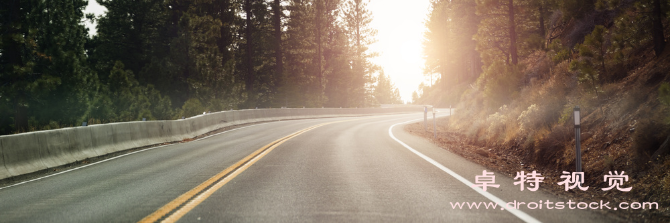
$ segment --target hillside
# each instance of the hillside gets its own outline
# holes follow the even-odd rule
[[[623,210],[609,212],[632,221],[670,222],[670,87],[670,46],[659,49],[651,34],[651,21],[639,12],[640,5],[650,4],[654,1],[608,1],[619,7],[596,6],[582,13],[581,17],[570,17],[564,4],[550,16],[551,22],[545,40],[545,46],[519,54],[519,64],[513,64],[507,59],[485,61],[489,57],[495,57],[478,41],[477,50],[485,62],[480,73],[471,79],[447,79],[447,84],[440,79],[433,86],[421,88],[417,103],[448,107],[453,103],[457,110],[453,117],[439,121],[437,145],[513,177],[520,171],[537,171],[547,178],[542,188],[565,197],[584,201],[639,202],[658,202],[658,210]],[[563,171],[575,172],[575,137],[573,110],[577,105],[581,110],[581,135],[582,163],[586,185],[592,188],[586,191],[574,189],[566,192],[559,184]],[[630,192],[600,190],[610,186],[603,178],[611,171],[624,171],[629,178],[621,187],[633,187]],[[431,139],[433,134],[426,134],[420,126],[409,125],[407,130]],[[662,16],[663,31],[665,41],[669,32],[667,16]],[[477,36],[486,25],[483,18]],[[528,44],[528,38],[518,44]]]
[[[667,221],[670,217],[670,193],[670,158],[665,150],[659,159],[652,159],[652,155],[657,152],[670,132],[665,120],[668,113],[668,107],[660,103],[658,90],[663,82],[669,82],[670,58],[667,54],[657,59],[653,59],[653,52],[646,52],[642,56],[642,63],[621,80],[607,84],[599,98],[587,93],[577,85],[574,76],[560,68],[564,63],[552,68],[553,72],[565,72],[534,81],[521,90],[526,97],[521,97],[492,114],[485,110],[478,111],[476,104],[468,100],[459,104],[453,118],[438,121],[438,139],[434,141],[444,148],[484,165],[513,177],[520,171],[530,172],[534,170],[543,174],[546,178],[543,188],[568,198],[575,198],[585,201],[609,200],[613,202],[632,201],[658,202],[660,209],[651,211],[612,211],[630,220],[641,218],[653,221]],[[629,192],[611,191],[605,192],[598,189],[565,192],[562,186],[558,185],[562,171],[574,171],[575,165],[574,131],[571,112],[575,104],[579,104],[583,115],[581,137],[583,170],[586,176],[585,184],[594,188],[605,188],[609,186],[602,177],[610,171],[625,171],[630,180],[623,186],[634,188]],[[432,139],[432,134],[426,134],[420,124],[407,127],[410,132]],[[566,100],[565,107],[557,106],[556,100]],[[531,121],[524,121],[525,116],[532,116]],[[477,101],[478,94],[474,92],[472,97]],[[538,109],[523,109],[533,107]]]

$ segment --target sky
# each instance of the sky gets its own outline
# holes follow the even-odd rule
[[[384,70],[385,74],[389,75],[395,86],[399,88],[402,99],[407,102],[411,101],[412,92],[418,89],[419,84],[424,81],[423,71],[424,61],[422,55],[422,45],[423,35],[425,28],[424,22],[427,18],[430,7],[429,0],[371,0],[368,4],[369,9],[372,13],[374,17],[371,26],[379,31],[377,37],[378,42],[370,46],[370,49],[381,54],[378,58],[371,59],[374,63],[380,65]]]
[[[381,66],[387,75],[389,75],[392,81],[399,90],[403,100],[409,102],[413,91],[417,90],[419,84],[425,80],[422,69],[424,65],[424,61],[422,57],[422,42],[425,29],[424,21],[426,20],[430,7],[429,0],[370,0],[368,6],[374,17],[370,27],[378,29],[378,34],[376,38],[378,41],[370,46],[370,51],[379,52],[380,56],[372,59],[372,62]],[[95,0],[89,0],[89,4],[85,10],[85,13],[92,13],[100,15],[106,12],[106,9],[98,4]],[[95,25],[86,22],[90,35],[95,35]]]

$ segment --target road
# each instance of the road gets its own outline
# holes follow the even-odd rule
[[[186,222],[300,222],[328,221],[347,222],[525,222],[611,222],[615,220],[597,212],[582,210],[555,210],[522,208],[516,212],[507,210],[467,209],[452,209],[453,202],[491,202],[492,198],[510,201],[536,202],[540,200],[564,201],[544,192],[521,192],[512,179],[502,174],[496,174],[496,182],[501,188],[490,188],[483,195],[457,178],[459,176],[471,182],[486,169],[436,146],[427,141],[404,132],[401,123],[422,118],[422,113],[400,115],[294,120],[264,123],[232,130],[201,140],[149,149],[41,179],[0,189],[0,222],[131,222],[159,220]],[[315,126],[319,127],[300,131]]]

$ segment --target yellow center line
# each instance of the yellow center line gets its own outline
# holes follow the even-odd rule
[[[198,205],[231,180],[262,158],[271,151],[284,142],[301,134],[319,127],[330,124],[355,120],[362,120],[360,119],[347,120],[331,122],[315,125],[296,132],[274,141],[255,151],[251,154],[202,183],[196,187],[178,197],[151,214],[139,221],[140,223],[155,222],[165,217],[161,222],[176,222],[187,213]]]

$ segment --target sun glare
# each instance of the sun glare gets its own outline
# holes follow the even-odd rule
[[[370,10],[374,16],[372,27],[378,30],[378,42],[370,46],[370,50],[381,53],[379,57],[372,59],[372,61],[383,68],[386,73],[400,90],[401,96],[404,101],[411,101],[411,93],[416,90],[419,84],[424,81],[422,68],[424,63],[422,56],[422,41],[425,28],[424,22],[429,11],[429,0],[416,0],[409,4],[405,1],[397,0],[372,0],[369,4]]]

